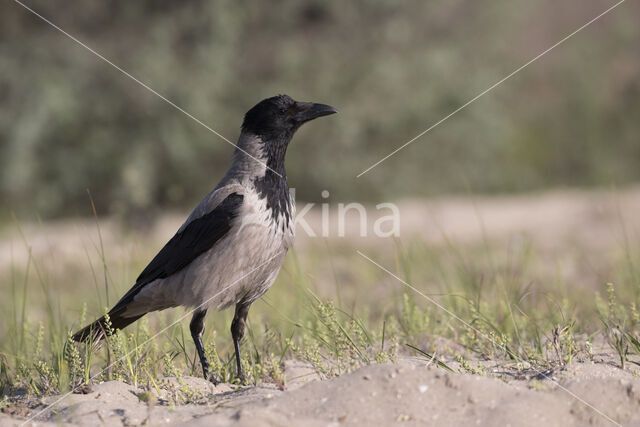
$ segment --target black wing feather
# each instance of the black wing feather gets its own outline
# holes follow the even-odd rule
[[[173,236],[170,240],[153,259],[142,272],[137,279],[135,284],[121,299],[111,311],[115,311],[129,303],[138,292],[147,284],[159,278],[165,278],[179,271],[190,263],[201,254],[208,250],[230,230],[232,220],[238,216],[244,195],[236,193],[231,193],[214,209],[209,213],[192,221],[180,232]]]

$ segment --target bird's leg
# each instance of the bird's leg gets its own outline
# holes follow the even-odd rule
[[[207,310],[206,309],[202,310],[197,310],[194,314],[190,323],[190,331],[195,344],[202,367],[204,376],[205,379],[209,379],[209,363],[206,356],[201,338],[204,330],[204,321]]]
[[[240,380],[241,384],[245,382],[244,374],[242,369],[240,351],[240,341],[244,335],[245,324],[250,305],[250,303],[245,303],[241,302],[236,305],[234,318],[231,325],[231,332],[234,343],[235,352],[237,367],[237,376]]]

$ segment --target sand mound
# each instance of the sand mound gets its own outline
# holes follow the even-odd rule
[[[548,425],[552,426],[605,425],[612,424],[608,417],[619,423],[640,425],[640,378],[605,363],[575,363],[567,369],[553,373],[551,378],[519,380],[498,371],[484,376],[450,373],[416,359],[405,359],[396,364],[372,365],[364,367],[350,374],[320,382],[301,364],[288,364],[288,382],[284,392],[273,385],[237,387],[226,384],[215,386],[199,378],[165,379],[160,393],[144,391],[123,383],[112,381],[92,386],[85,394],[73,394],[57,403],[54,410],[40,416],[37,425],[66,423],[80,425],[165,425],[170,424],[242,426],[339,425],[388,425],[400,423],[404,425]],[[36,402],[23,401],[6,408],[0,419],[0,426],[19,425],[29,416],[60,399],[53,396]]]

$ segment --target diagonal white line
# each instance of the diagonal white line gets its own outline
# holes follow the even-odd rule
[[[247,152],[203,122],[146,84],[99,53],[43,16],[34,10],[18,0],[12,0],[17,4],[21,6],[84,48],[117,70],[149,91],[208,130],[251,158],[264,166],[280,177],[283,176],[268,166],[262,161]]]
[[[101,375],[106,370],[110,368],[128,356],[160,335],[165,332],[173,326],[181,321],[197,310],[204,306],[223,292],[237,284],[240,281],[284,253],[282,250],[275,255],[251,270],[218,292],[198,306],[187,312],[172,323],[142,343],[137,346],[132,350],[101,370],[96,374],[89,378],[90,381]],[[79,386],[76,386],[56,400],[37,413],[26,419],[20,426],[27,424],[30,421],[39,416],[72,394]]]
[[[534,62],[590,25],[626,1],[627,0],[621,0],[592,19],[545,50],[492,85],[438,121],[381,159],[367,168],[355,177],[358,178],[365,174],[421,137],[451,117],[471,104],[484,95],[515,75]]]
[[[412,290],[425,298],[429,301],[466,326],[485,338],[493,344],[505,348],[497,343],[487,335],[480,331],[458,316],[421,291],[405,281],[363,253],[359,250],[356,250],[357,253],[371,263]],[[539,375],[541,375],[555,383],[558,387],[580,402],[587,406],[612,423],[619,426],[620,424],[582,398],[563,386],[557,381],[543,372],[532,369]]]

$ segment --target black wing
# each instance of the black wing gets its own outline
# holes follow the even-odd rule
[[[138,292],[147,284],[159,278],[165,278],[179,271],[190,263],[201,254],[208,250],[230,230],[232,220],[238,216],[243,199],[243,194],[231,193],[217,207],[207,214],[190,222],[184,229],[173,236],[170,240],[153,259],[137,278],[136,283],[121,299],[111,311],[114,312],[129,303]]]

